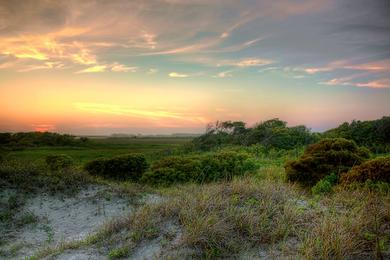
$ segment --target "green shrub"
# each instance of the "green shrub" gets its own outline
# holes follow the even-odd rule
[[[235,176],[242,175],[246,172],[253,171],[256,167],[255,161],[246,153],[240,152],[227,151],[223,151],[207,156],[201,157],[201,161],[202,175],[196,176],[198,177],[197,181],[206,182],[215,181],[221,179],[226,179],[231,180]]]
[[[71,167],[73,164],[73,159],[67,155],[59,154],[61,155],[48,155],[45,160],[47,165],[48,165],[49,169],[54,170],[65,169]]]
[[[253,171],[256,167],[255,161],[246,153],[230,151],[219,151],[221,152],[208,153],[200,155],[186,156],[177,156],[167,157],[157,162],[151,167],[151,171],[144,174],[142,178],[142,182],[153,184],[168,185],[173,183],[194,182],[200,183],[205,182],[209,182],[224,179],[231,180],[233,176],[242,175],[247,172]]]
[[[369,160],[357,166],[354,166],[349,172],[345,173],[341,176],[341,182],[344,184],[350,184],[355,182],[359,183],[363,183],[369,180],[373,182],[379,182],[390,183],[390,157],[380,157],[375,159]]]
[[[311,186],[315,184],[326,176],[332,173],[336,173],[338,176],[342,173],[347,171],[355,165],[361,164],[369,155],[367,149],[359,147],[352,141],[342,138],[326,138],[315,144],[308,146],[303,155],[299,159],[287,162],[285,168],[288,180]]]
[[[175,183],[180,183],[189,182],[196,178],[195,176],[201,173],[201,169],[200,158],[197,156],[191,156],[186,157],[180,156],[170,156],[162,159],[158,161],[151,167],[151,171],[144,174],[142,178],[142,182],[152,184],[165,185]]]
[[[332,173],[321,180],[314,186],[313,186],[311,190],[313,194],[319,194],[328,193],[332,190],[333,186],[337,184],[338,180],[338,176],[334,173]]]
[[[121,247],[121,248],[112,249],[110,252],[109,250],[108,259],[119,259],[123,258],[127,256],[129,252],[129,248],[125,247]]]
[[[45,165],[34,162],[11,160],[13,161],[6,161],[0,164],[0,188],[13,188],[27,193],[30,192],[46,191],[52,193],[62,192],[69,193],[73,193],[79,190],[84,185],[95,182],[90,175],[83,171],[73,168],[61,169],[57,171],[49,171]]]
[[[107,159],[102,158],[98,158],[88,162],[84,165],[84,169],[88,172],[93,175],[103,175],[104,173],[104,169],[105,163]]]
[[[134,181],[138,181],[149,166],[144,155],[140,154],[130,154],[128,155],[123,155],[108,159],[98,159],[91,161],[86,164],[84,168],[90,173],[94,175],[98,175],[103,177],[124,180],[128,179]]]

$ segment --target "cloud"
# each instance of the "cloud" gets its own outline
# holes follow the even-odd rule
[[[81,73],[96,72],[136,72],[140,63],[146,67],[157,66],[149,56],[162,55],[163,62],[177,65],[178,60],[208,66],[235,67],[239,69],[263,66],[290,59],[294,60],[294,64],[289,64],[311,75],[338,70],[365,71],[376,73],[389,72],[389,60],[382,64],[374,63],[358,63],[349,61],[344,55],[354,55],[354,49],[367,41],[347,42],[340,38],[331,38],[327,34],[342,23],[345,28],[356,28],[356,22],[347,24],[345,20],[359,15],[346,12],[345,6],[334,1],[318,0],[292,0],[268,1],[264,0],[248,1],[218,0],[213,1],[201,0],[160,0],[146,1],[138,0],[130,1],[120,0],[112,2],[108,1],[66,1],[26,0],[21,4],[16,1],[0,1],[0,53],[18,60],[0,64],[0,68],[12,69],[19,72],[43,69],[57,69],[70,68],[70,71]],[[366,16],[375,18],[373,10],[380,9],[376,4],[364,5],[360,2],[352,7],[358,14],[367,7],[371,11]],[[323,63],[317,57],[312,57],[313,52],[316,56],[324,52],[328,56],[341,56],[342,62]],[[386,30],[388,18],[384,17],[377,18],[384,24],[367,23],[366,28],[379,28],[382,32]],[[340,11],[345,11],[347,15],[332,23],[326,22],[340,16],[325,11]],[[198,58],[202,56],[208,58],[205,62]],[[228,77],[222,71],[219,77]],[[176,78],[187,74],[177,73]],[[60,66],[48,66],[57,62]],[[359,21],[362,28],[366,22]],[[301,64],[312,64],[316,66],[304,66]],[[379,42],[387,42],[385,37]],[[315,20],[313,14],[320,16]],[[306,57],[311,60],[303,62]],[[131,63],[135,66],[123,65]]]
[[[152,68],[150,68],[147,72],[147,74],[156,74],[158,71],[158,69]]]
[[[97,65],[95,66],[89,67],[85,69],[79,71],[76,73],[97,73],[106,71],[107,66],[105,65]]]
[[[234,76],[230,73],[233,71],[223,71],[225,72],[220,72],[213,76],[213,77],[218,78],[223,78],[230,77]]]
[[[362,82],[356,81],[352,81],[356,76],[357,75],[349,77],[341,78],[334,78],[330,80],[324,82],[320,82],[320,84],[336,86],[338,85],[341,86],[352,86],[366,88],[382,89],[383,88],[390,88],[390,79],[386,78],[381,79]]]
[[[362,83],[355,83],[355,86],[360,87],[377,88],[390,88],[390,79],[378,79],[380,80],[376,80]]]
[[[75,107],[81,110],[89,112],[98,113],[110,114],[120,116],[136,117],[140,118],[153,120],[168,119],[173,119],[185,121],[206,123],[206,119],[200,116],[196,116],[172,111],[157,109],[150,109],[148,110],[121,106],[109,104],[95,103],[91,103],[79,102],[74,104]]]
[[[315,74],[321,72],[326,72],[331,71],[335,68],[327,67],[314,67],[310,68],[305,68],[304,71],[309,74]]]
[[[168,77],[177,78],[184,78],[189,77],[189,75],[175,72],[172,72],[168,74],[170,76]]]
[[[136,72],[138,69],[138,67],[132,67],[126,66],[122,64],[117,63],[113,63],[115,64],[111,65],[111,71],[118,72]]]
[[[274,63],[273,62],[272,60],[262,59],[254,58],[250,58],[248,59],[244,59],[239,61],[235,63],[232,63],[232,65],[240,67],[247,67],[262,66],[270,64]]]
[[[306,72],[306,73],[311,74],[315,74],[321,72],[326,72],[333,71],[338,69],[349,70],[363,71],[376,72],[390,72],[390,59],[382,59],[384,60],[379,60],[362,63],[357,63],[352,60],[353,61],[343,60],[338,60],[330,63],[325,66],[321,67],[309,67],[302,70]]]

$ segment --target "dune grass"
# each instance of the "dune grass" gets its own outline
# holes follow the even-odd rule
[[[324,195],[311,195],[309,191],[285,182],[282,169],[278,167],[269,167],[260,170],[256,175],[236,178],[232,181],[204,184],[186,184],[153,190],[162,196],[162,201],[141,206],[132,214],[109,222],[98,232],[90,236],[86,241],[65,245],[60,248],[49,250],[39,256],[58,254],[65,249],[92,246],[99,247],[110,256],[131,256],[140,247],[158,240],[161,248],[159,252],[161,258],[176,258],[255,257],[315,259],[375,258],[379,259],[389,257],[390,213],[390,197],[386,194],[379,194],[363,188],[351,190],[340,187],[334,189],[333,193]]]

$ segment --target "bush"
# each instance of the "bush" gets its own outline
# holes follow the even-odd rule
[[[90,173],[94,175],[98,175],[103,177],[124,180],[128,179],[134,181],[138,181],[149,166],[144,155],[140,154],[131,154],[129,155],[125,155],[119,156],[109,159],[98,159],[91,161],[86,164],[84,168]]]
[[[314,186],[313,186],[311,190],[313,194],[318,194],[329,193],[332,189],[333,186],[337,184],[338,180],[338,176],[334,173],[332,173],[321,180]]]
[[[341,183],[346,184],[350,184],[355,182],[360,183],[364,183],[369,180],[373,182],[379,182],[390,183],[390,157],[382,157],[370,160],[369,160],[357,166],[354,166],[349,172],[345,173],[341,176]]]
[[[157,162],[152,166],[151,171],[143,175],[142,180],[144,182],[152,184],[161,184],[166,185],[174,183],[193,182],[201,183],[204,182],[209,182],[224,179],[231,180],[233,176],[242,175],[246,172],[252,171],[257,168],[254,161],[247,153],[228,151],[220,151],[222,152],[209,153],[201,155],[189,156],[174,156],[165,158]]]
[[[62,155],[48,155],[45,160],[50,170],[56,170],[70,168],[73,164],[73,159],[67,155]]]
[[[90,175],[83,171],[72,168],[61,169],[57,171],[49,171],[45,165],[34,162],[30,162],[13,160],[11,161],[6,161],[0,164],[0,189],[7,188],[16,189],[27,193],[30,192],[46,191],[52,193],[62,192],[69,193],[77,192],[81,187],[94,182],[94,180]]]
[[[198,177],[197,181],[206,182],[215,181],[220,179],[224,179],[231,180],[235,176],[242,175],[246,172],[253,171],[256,167],[255,161],[246,153],[240,152],[227,151],[223,151],[207,156],[201,157],[201,161],[202,175]]]
[[[308,146],[303,155],[297,160],[290,161],[285,164],[285,168],[288,180],[291,181],[298,182],[305,185],[312,186],[329,174],[334,173],[338,176],[342,173],[347,171],[353,166],[361,164],[369,155],[367,149],[358,147],[354,142],[343,138],[326,138],[315,144]]]

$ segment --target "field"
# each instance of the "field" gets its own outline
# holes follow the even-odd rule
[[[168,152],[186,143],[190,142],[192,138],[164,137],[153,137],[131,138],[119,138],[91,138],[87,145],[79,146],[50,146],[32,147],[17,151],[12,151],[7,154],[8,159],[14,159],[34,161],[43,161],[46,156],[49,155],[66,154],[73,158],[78,165],[82,165],[88,161],[101,157],[112,157],[118,155],[132,153],[142,153],[150,157],[157,156],[159,152],[161,153]]]

